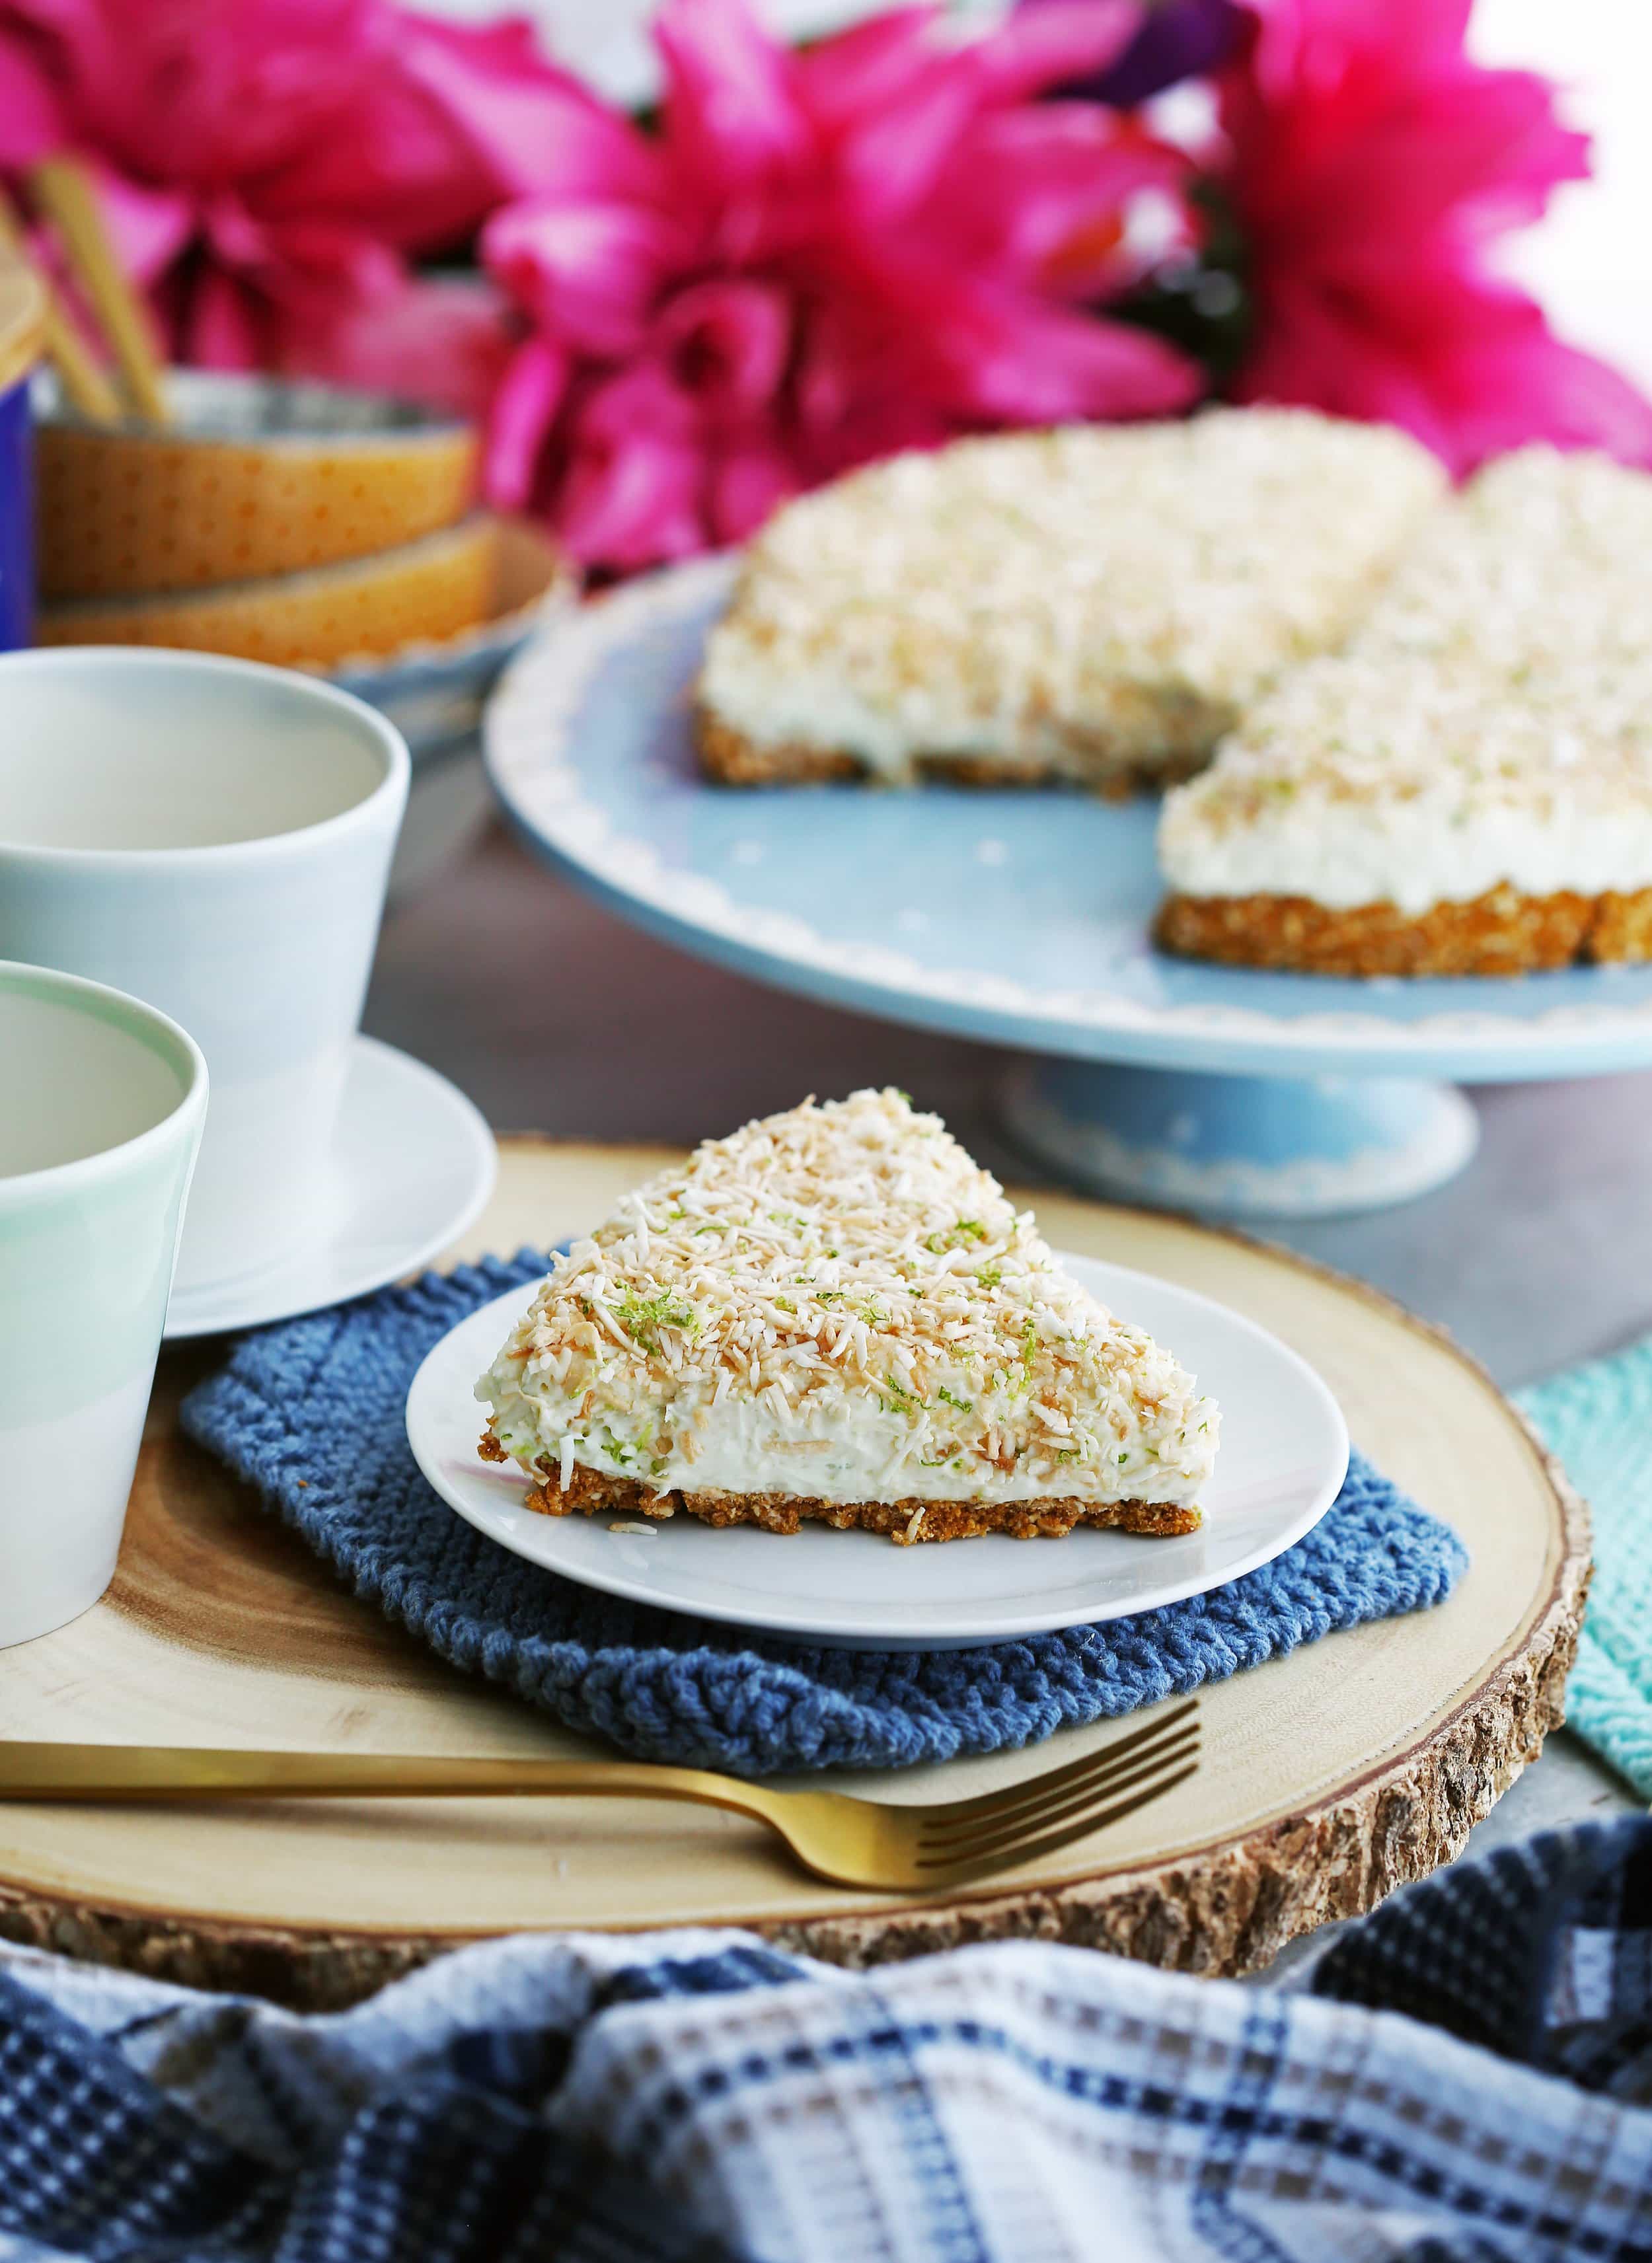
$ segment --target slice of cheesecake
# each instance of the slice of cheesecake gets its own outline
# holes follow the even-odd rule
[[[698,744],[707,773],[731,784],[782,784],[862,775],[903,784],[927,772],[982,784],[1072,779],[1108,792],[1188,775],[1206,763],[1217,739],[1282,670],[1343,640],[1446,485],[1434,459],[1397,430],[1339,422],[1303,410],[1215,409],[1185,422],[994,436],[903,456],[852,474],[781,509],[748,549],[730,609],[710,637],[698,692]]]
[[[529,1506],[549,1514],[620,1512],[794,1532],[805,1518],[885,1533],[902,1544],[991,1533],[1060,1536],[1083,1522],[1165,1536],[1195,1529],[1215,1450],[1218,1412],[1168,1351],[1111,1312],[1060,1267],[1032,1222],[931,1115],[917,1113],[902,1094],[867,1091],[754,1122],[639,1189],[593,1234],[561,1256],[476,1391],[490,1411],[480,1450],[487,1459],[516,1459],[533,1479]]]
[[[1652,662],[1637,604],[1652,547],[1652,478],[1594,456],[1563,456],[1542,447],[1496,463],[1431,524],[1346,654],[1308,664],[1255,707],[1205,774],[1168,798],[1159,826],[1159,862],[1169,892],[1156,929],[1163,946],[1186,955],[1287,970],[1354,976],[1500,974],[1652,956]]]

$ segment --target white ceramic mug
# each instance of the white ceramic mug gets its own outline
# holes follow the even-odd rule
[[[314,678],[243,662],[170,650],[59,647],[0,657],[0,956],[64,969],[127,991],[171,1016],[199,1043],[213,1076],[213,1100],[178,1268],[178,1288],[199,1289],[257,1272],[320,1237],[331,1224],[333,1133],[382,911],[388,866],[408,795],[409,754],[396,728],[367,705]]]
[[[43,968],[0,963],[0,1646],[35,1638],[79,1615],[105,1590],[113,1572],[168,1303],[185,1199],[206,1111],[207,1069],[199,1047],[167,1017],[118,992]]]

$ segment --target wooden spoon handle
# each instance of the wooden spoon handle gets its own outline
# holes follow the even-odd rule
[[[4,189],[0,187],[0,248],[33,276],[45,298],[45,339],[47,351],[69,401],[82,415],[98,423],[119,423],[122,412],[119,394],[64,309],[49,278],[30,254],[23,221]]]
[[[54,223],[67,259],[98,317],[134,405],[145,419],[163,425],[170,421],[161,364],[155,349],[147,313],[123,270],[106,229],[93,184],[83,166],[72,158],[59,156],[41,161],[28,173],[30,192],[40,211]]]

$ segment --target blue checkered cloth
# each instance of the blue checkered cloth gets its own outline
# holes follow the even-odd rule
[[[1025,1942],[971,1949],[868,1974],[844,1974],[731,1933],[515,1939],[456,1953],[348,2013],[308,2018],[0,1947],[0,2263],[1644,2263],[1652,2253],[1652,1823],[1634,1821],[1546,1838],[1406,1892],[1333,1948],[1308,1996],[1199,1980],[1069,1948]]]
[[[854,1652],[773,1640],[600,1594],[513,1557],[454,1515],[419,1472],[405,1438],[404,1399],[420,1361],[441,1337],[483,1303],[542,1274],[546,1257],[527,1252],[509,1263],[490,1260],[257,1333],[184,1404],[183,1421],[357,1590],[460,1668],[483,1674],[577,1728],[645,1758],[751,1775],[831,1768],[887,1768],[1017,1747],[1216,1681],[1341,1629],[1436,1604],[1449,1594],[1467,1562],[1461,1541],[1356,1454],[1339,1499],[1310,1534],[1268,1565],[1216,1591],[1130,1618],[957,1652]]]

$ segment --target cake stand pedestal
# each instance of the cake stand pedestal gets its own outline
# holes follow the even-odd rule
[[[1441,1185],[1470,1161],[1478,1143],[1478,1120],[1473,1107],[1454,1086],[1419,1078],[1332,1075],[1291,1079],[1135,1067],[1052,1056],[1011,1070],[1001,1094],[1001,1112],[1010,1137],[1058,1178],[1088,1191],[1192,1212],[1235,1217],[1308,1218],[1351,1212],[1407,1201]]]

